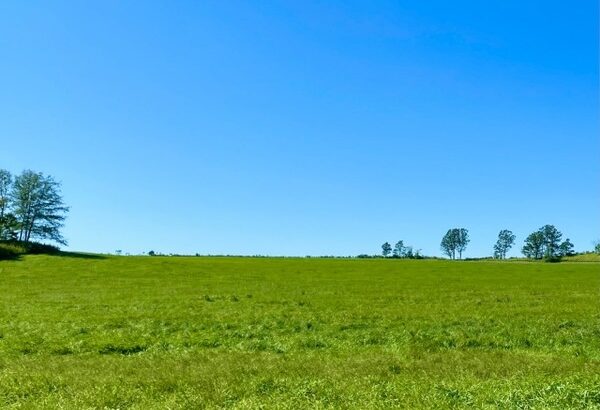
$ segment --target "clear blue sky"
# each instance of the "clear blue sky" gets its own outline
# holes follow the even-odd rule
[[[516,255],[526,234],[547,223],[555,224],[581,251],[600,238],[600,147],[598,57],[598,1],[559,1],[414,1],[198,1],[0,2],[0,167],[16,173],[27,167],[54,176],[63,183],[64,200],[72,207],[64,232],[72,250],[97,251],[204,253],[307,255],[379,253],[381,243],[401,239],[428,254],[440,255],[439,240],[449,227],[467,227],[473,240],[465,256],[489,255],[499,229],[512,229],[517,235]]]

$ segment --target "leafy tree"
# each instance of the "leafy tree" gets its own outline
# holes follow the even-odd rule
[[[454,229],[449,229],[442,239],[440,246],[443,252],[451,259],[455,259],[456,249],[456,243]]]
[[[459,259],[462,259],[462,253],[466,250],[467,246],[470,241],[469,235],[468,234],[468,230],[464,228],[457,228],[458,229],[455,229],[456,245],[457,243],[456,249],[459,253]]]
[[[19,228],[18,239],[28,243],[32,238],[49,239],[61,244],[67,244],[60,231],[69,208],[64,205],[60,191],[60,184],[51,177],[27,169],[20,175],[15,178],[11,192],[11,198],[15,215]]]
[[[538,259],[546,258],[548,260],[554,260],[558,259],[563,255],[563,251],[567,251],[572,252],[572,243],[566,242],[561,250],[561,242],[562,234],[557,228],[552,225],[545,225],[530,235],[526,239],[522,251],[525,256],[529,258]]]
[[[595,244],[595,245],[594,249],[595,253],[600,254],[600,241],[597,241]]]
[[[14,241],[18,239],[19,224],[15,216],[11,213],[7,213],[0,217],[0,240],[9,241]]]
[[[10,200],[10,191],[12,184],[12,176],[9,171],[0,169],[0,218],[4,216],[8,212]]]
[[[385,242],[382,246],[382,254],[384,257],[388,257],[388,255],[392,252],[392,248],[390,244],[387,242]]]
[[[522,248],[522,252],[527,258],[536,259],[541,259],[544,255],[544,245],[545,241],[543,233],[539,230],[528,235]]]
[[[562,234],[557,228],[552,225],[546,225],[539,229],[543,235],[544,239],[544,255],[547,259],[551,259],[559,256],[560,252],[560,246]]]
[[[559,256],[572,256],[575,254],[574,250],[574,246],[571,242],[569,238],[568,238],[560,244],[559,249]]]
[[[150,256],[154,256],[157,254],[152,250],[148,252],[148,255]]]
[[[456,259],[456,253],[458,253],[460,260],[462,257],[462,253],[466,250],[467,246],[470,241],[467,229],[463,228],[452,228],[454,229],[449,229],[443,238],[440,246],[443,252],[452,259]]]
[[[14,239],[14,233],[16,229],[16,224],[14,216],[9,212],[10,208],[10,193],[12,185],[12,176],[9,171],[0,169],[0,240],[5,240]]]
[[[393,251],[393,256],[397,258],[402,258],[406,256],[406,248],[404,245],[402,240],[399,240],[395,245]]]
[[[498,239],[494,247],[494,257],[500,259],[505,259],[507,253],[513,245],[516,238],[512,231],[508,230],[501,230],[498,235]]]

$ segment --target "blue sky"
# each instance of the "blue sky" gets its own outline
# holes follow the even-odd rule
[[[386,1],[300,2],[264,1],[138,2],[0,2],[0,167],[16,173],[27,167],[50,174],[62,181],[65,200],[72,207],[64,232],[72,250],[140,252],[297,255],[350,255],[379,252],[381,243],[401,239],[429,255],[440,255],[439,241],[449,227],[467,227],[472,239],[466,256],[489,255],[499,229],[512,229],[517,236],[516,255],[526,234],[547,223],[555,224],[581,251],[600,238],[600,137],[598,91],[598,1],[520,1]]]

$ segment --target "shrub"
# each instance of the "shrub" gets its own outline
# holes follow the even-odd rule
[[[59,248],[53,245],[45,244],[34,242],[5,241],[0,241],[0,260],[5,259],[14,259],[23,254],[56,254],[60,252]]]
[[[0,260],[15,259],[20,255],[26,253],[26,249],[19,244],[11,243],[0,243]]]
[[[57,246],[46,244],[35,242],[29,242],[24,245],[28,254],[56,254],[60,252],[59,248]]]

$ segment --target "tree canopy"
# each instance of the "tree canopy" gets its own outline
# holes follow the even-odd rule
[[[548,260],[554,260],[563,256],[568,256],[574,254],[574,246],[568,238],[563,242],[561,242],[562,234],[554,225],[545,225],[536,231],[530,234],[526,239],[523,247],[522,252],[526,257],[534,259],[540,259],[544,258]]]
[[[458,252],[459,259],[462,259],[462,253],[466,250],[467,246],[470,241],[468,230],[464,228],[452,228],[454,229],[449,229],[442,239],[440,246],[442,250],[446,255],[452,259],[456,259],[456,255]]]
[[[59,183],[55,181],[53,177],[29,170],[25,170],[19,175],[13,178],[7,170],[0,170],[0,240],[16,240],[28,242],[34,239],[48,239],[60,244],[66,244],[66,240],[60,232],[69,209],[63,202]]]
[[[499,232],[497,241],[494,247],[494,257],[500,259],[505,259],[507,253],[512,247],[516,238],[512,231],[504,229]]]

